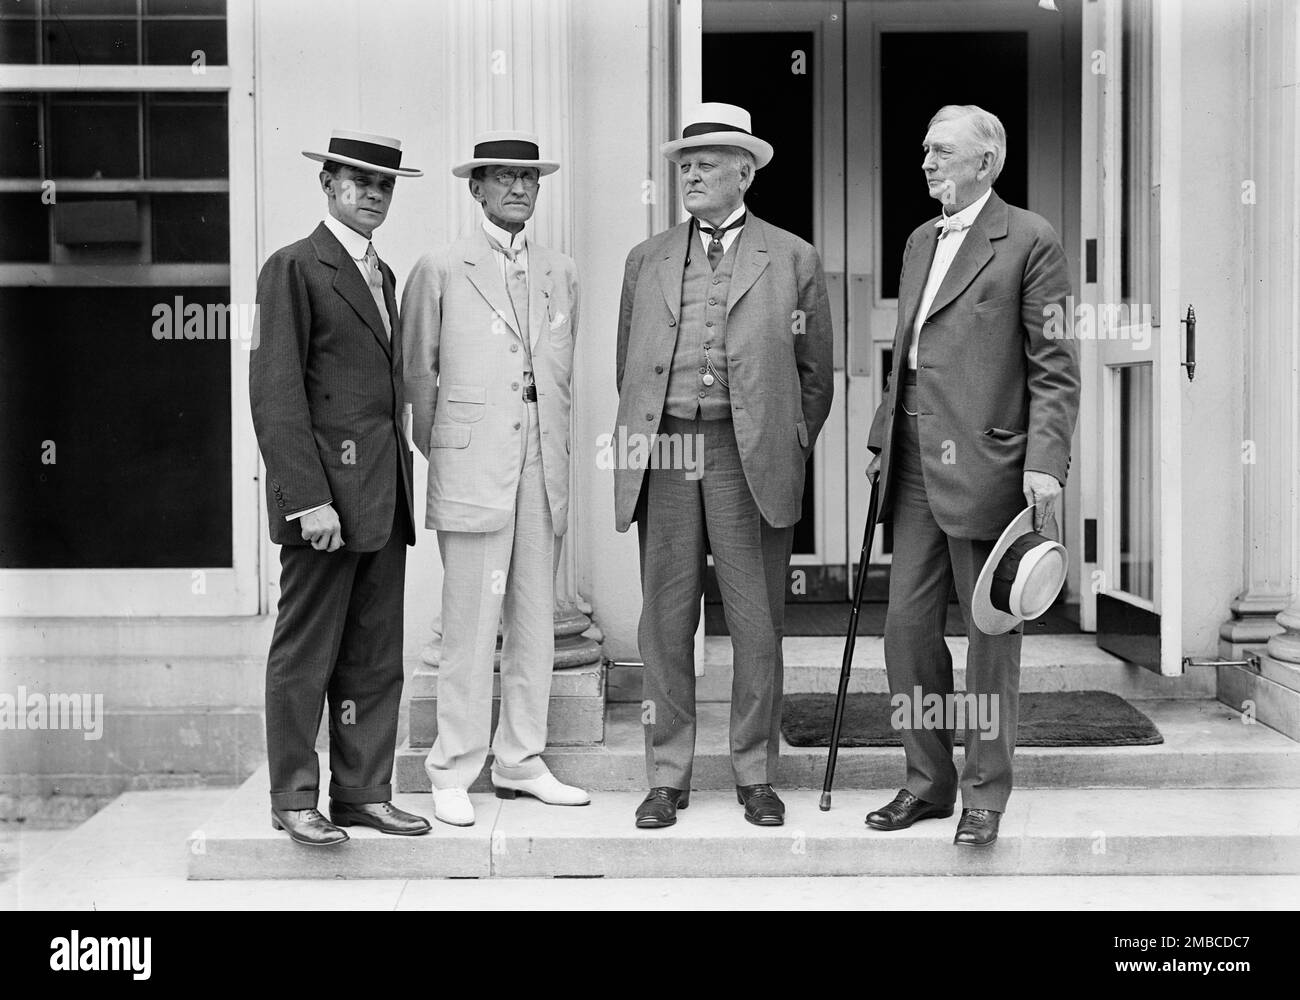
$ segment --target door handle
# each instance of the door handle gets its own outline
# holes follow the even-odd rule
[[[1193,381],[1196,367],[1196,317],[1193,306],[1189,303],[1186,317],[1179,322],[1185,327],[1185,360],[1181,365],[1186,369],[1189,382]]]

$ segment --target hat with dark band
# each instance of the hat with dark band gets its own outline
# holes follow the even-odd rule
[[[559,161],[540,159],[538,137],[533,133],[509,130],[481,132],[475,139],[472,158],[453,167],[452,172],[455,177],[468,178],[474,169],[484,166],[501,166],[532,167],[538,170],[540,176],[549,175],[559,169]]]
[[[661,153],[675,163],[686,149],[710,146],[733,146],[745,149],[754,156],[756,168],[762,168],[770,162],[774,154],[773,147],[767,142],[753,135],[750,113],[739,106],[722,103],[704,103],[696,107],[683,127],[682,138],[661,145]]]
[[[400,141],[390,137],[336,129],[331,135],[327,153],[303,150],[303,156],[321,162],[333,161],[362,169],[378,171],[387,175],[413,177],[422,176],[422,170],[400,167],[402,155]]]
[[[1033,530],[1034,507],[1028,507],[1016,517],[1000,536],[979,574],[971,598],[972,616],[975,626],[988,635],[1005,634],[1024,621],[1040,617],[1053,603],[1063,587],[1068,567],[1068,554],[1063,545]]]

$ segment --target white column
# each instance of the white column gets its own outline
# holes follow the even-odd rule
[[[1251,10],[1251,155],[1245,180],[1253,183],[1255,203],[1246,205],[1248,245],[1245,418],[1243,458],[1245,587],[1231,605],[1234,617],[1221,627],[1225,655],[1238,656],[1244,648],[1267,643],[1293,662],[1300,663],[1300,606],[1297,602],[1297,550],[1300,546],[1297,512],[1300,445],[1297,370],[1300,353],[1300,298],[1298,225],[1300,218],[1296,171],[1300,148],[1297,144],[1297,16],[1293,0],[1254,0]]]
[[[573,246],[572,217],[571,61],[569,52],[571,32],[571,0],[443,0],[442,5],[445,46],[443,93],[455,96],[442,122],[447,147],[457,158],[470,156],[475,134],[486,130],[515,129],[537,133],[542,157],[559,160],[561,169],[543,180],[529,235],[540,244],[570,254]],[[556,590],[557,628],[571,634],[578,623],[587,636],[600,642],[600,630],[585,617],[592,609],[576,590],[577,547],[581,546],[578,483],[571,471],[568,525],[557,555]],[[448,202],[457,216],[452,231],[466,231],[481,222],[481,210],[469,194],[467,181],[444,174],[444,183],[450,185]],[[434,622],[434,641],[425,651],[426,662],[436,662],[441,630],[440,620]],[[573,408],[580,406],[579,385],[573,385]],[[579,344],[589,331],[579,331]]]

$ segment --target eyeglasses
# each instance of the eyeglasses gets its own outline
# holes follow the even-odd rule
[[[516,182],[522,180],[525,187],[530,188],[539,186],[539,175],[536,171],[528,170],[502,170],[495,172],[491,175],[496,182],[508,188],[514,186]]]

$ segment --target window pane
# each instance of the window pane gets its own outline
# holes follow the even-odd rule
[[[223,178],[228,176],[228,139],[225,97],[205,95],[151,95],[149,102],[149,135],[148,176],[152,178]]]
[[[144,11],[146,15],[177,16],[187,16],[204,15],[225,18],[227,6],[226,0],[145,0]]]
[[[195,62],[194,51],[201,51],[207,65],[223,65],[227,63],[226,24],[224,20],[146,21],[144,25],[145,48],[144,63],[152,65],[189,65]]]
[[[47,17],[64,17],[82,15],[116,15],[135,16],[138,10],[136,0],[46,0],[45,10]]]
[[[44,262],[49,260],[48,206],[42,204],[40,191],[0,194],[0,261],[11,262]]]
[[[45,62],[55,64],[137,64],[139,60],[137,32],[138,26],[136,20],[69,20],[45,22],[43,26],[45,45]]]
[[[0,63],[36,63],[38,50],[37,39],[37,26],[34,19],[15,19],[4,18],[0,20]]]
[[[153,258],[156,263],[226,263],[229,259],[229,195],[224,194],[156,194],[152,200],[153,230]]]
[[[1154,567],[1154,473],[1152,447],[1154,436],[1153,416],[1152,369],[1149,363],[1118,368],[1120,411],[1117,432],[1119,436],[1120,566],[1120,590],[1150,600],[1154,599],[1153,573]]]
[[[158,340],[153,335],[156,305],[226,303],[228,288],[104,288],[0,288],[0,369],[11,374],[0,397],[0,469],[0,568],[143,568],[231,566],[231,344],[229,340]],[[53,441],[56,461],[46,465],[40,458]],[[105,512],[111,512],[112,530],[105,530]]]
[[[50,148],[52,177],[60,178],[120,178],[140,176],[138,94],[108,95],[86,95],[72,97],[55,97],[50,100]]]
[[[39,129],[40,106],[34,98],[26,95],[7,95],[0,103],[0,127],[6,138],[0,145],[0,177],[21,178],[36,178],[41,176]]]

